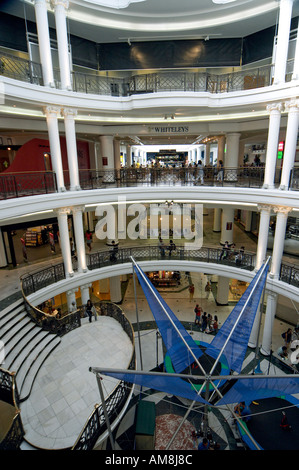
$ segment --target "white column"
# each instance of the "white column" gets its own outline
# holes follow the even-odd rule
[[[279,138],[282,105],[279,103],[277,104],[267,106],[267,111],[270,113],[269,118],[269,125],[266,157],[265,166],[264,182],[263,187],[265,189],[270,189],[274,188],[275,175]]]
[[[282,176],[281,174],[280,188],[278,189],[284,190],[288,190],[289,186],[291,171],[293,169],[295,160],[297,141],[299,118],[299,109],[298,107],[299,101],[294,100],[289,103],[285,106],[288,108],[288,118],[286,136],[285,147],[283,159]]]
[[[45,86],[55,87],[53,72],[52,58],[51,53],[50,42],[48,21],[46,0],[35,0],[35,12],[36,22],[38,37],[39,50],[40,60],[42,67],[43,81]]]
[[[282,256],[283,254],[285,237],[287,221],[289,212],[292,210],[290,207],[274,207],[274,212],[277,212],[276,219],[275,234],[274,239],[274,243],[272,253],[272,262],[270,272],[270,277],[277,279],[279,278]]]
[[[87,272],[86,256],[85,247],[84,234],[83,219],[83,215],[84,207],[82,206],[72,207],[74,227],[74,232],[76,247],[76,251],[78,262],[78,272]]]
[[[233,239],[234,217],[234,209],[225,207],[222,210],[221,234],[221,236],[220,243],[224,244],[227,240],[229,244],[233,243]]]
[[[291,21],[292,14],[293,0],[280,0],[279,24],[278,27],[277,42],[275,59],[274,80],[274,84],[280,84],[285,82],[285,76],[289,42],[289,37]]]
[[[60,144],[58,124],[58,116],[60,113],[60,108],[48,106],[43,109],[44,113],[46,116],[48,131],[50,148],[51,156],[51,161],[53,170],[56,176],[57,188],[59,192],[66,191],[64,181],[62,161]]]
[[[213,231],[216,232],[220,232],[221,230],[221,219],[222,209],[220,208],[215,208],[214,211],[214,220]]]
[[[59,230],[60,244],[65,270],[66,277],[72,277],[74,274],[72,264],[70,244],[69,236],[68,223],[68,215],[70,212],[70,208],[61,208],[56,210],[57,215]]]
[[[219,276],[218,275],[217,294],[217,305],[227,305],[228,303],[229,285],[230,279],[225,277]]]
[[[205,149],[204,160],[203,164],[206,165],[210,164],[210,143],[206,143],[208,144],[205,144]]]
[[[245,226],[244,228],[245,232],[249,232],[251,231],[252,219],[252,211],[247,210],[246,213],[246,219]]]
[[[105,172],[103,179],[103,181],[110,182],[114,182],[114,151],[113,136],[102,136],[100,137],[101,145],[101,150],[103,166],[103,169]]]
[[[297,32],[296,47],[295,51],[295,55],[293,69],[292,80],[298,80],[299,78],[299,35],[299,22],[298,20]]]
[[[266,290],[267,297],[266,308],[265,318],[263,330],[262,342],[261,346],[260,351],[263,355],[270,355],[271,353],[272,339],[273,325],[276,312],[277,302],[278,295],[276,293]]]
[[[224,165],[225,147],[226,140],[224,135],[218,137],[218,143],[217,158],[217,162],[219,162],[221,160],[223,163]]]
[[[114,165],[115,169],[119,171],[121,167],[120,154],[120,141],[118,140],[114,140],[113,144],[114,146]]]
[[[69,6],[69,0],[51,0],[52,5],[54,9],[55,17],[56,28],[56,32],[58,47],[59,64],[60,72],[61,85],[61,89],[66,90],[72,90],[71,82],[70,63],[68,42],[68,38],[66,20],[66,11]]]
[[[121,288],[121,277],[119,276],[109,277],[110,291],[110,298],[111,302],[118,303],[120,303],[122,299]]]
[[[87,284],[82,286],[80,286],[81,295],[81,299],[82,305],[86,305],[88,300],[90,299],[90,293],[89,289],[92,287],[92,283]]]
[[[261,266],[266,259],[267,248],[268,242],[269,227],[271,211],[271,206],[265,205],[258,205],[257,209],[260,211],[260,216],[258,236],[257,252],[256,259],[256,264],[255,268],[257,272]]]
[[[76,295],[75,295],[78,290],[79,289],[71,289],[66,292],[67,297],[67,301],[68,309],[69,313],[70,313],[77,310],[76,297]]]
[[[76,140],[75,121],[75,116],[77,115],[77,111],[73,109],[69,108],[64,108],[62,111],[62,115],[64,116],[65,136],[66,136],[67,152],[68,163],[70,180],[70,190],[80,190],[79,173],[78,165],[77,148]]]
[[[241,134],[237,133],[231,133],[226,135],[226,143],[227,147],[225,161],[224,166],[226,169],[225,174],[225,178],[229,180],[229,181],[233,181],[237,180],[237,174],[239,154],[239,143]]]
[[[128,145],[126,147],[126,166],[129,167],[132,165],[132,156],[131,147],[132,146]]]

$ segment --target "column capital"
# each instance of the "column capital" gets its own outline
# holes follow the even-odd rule
[[[60,5],[64,7],[67,10],[69,7],[69,0],[52,0],[50,1],[52,8],[56,9],[55,8]]]
[[[57,215],[69,215],[71,213],[71,209],[66,207],[62,208],[57,208],[55,211]]]
[[[72,210],[73,213],[81,213],[79,212],[83,213],[85,209],[85,206],[84,205],[80,205],[78,206],[73,206],[71,210]]]
[[[270,112],[276,111],[281,112],[283,108],[283,104],[281,102],[279,103],[274,103],[267,105],[266,110],[267,108],[267,112],[272,113]]]
[[[264,211],[265,212],[269,212],[269,213],[273,210],[273,206],[272,205],[264,204],[258,204],[257,207],[257,211],[260,212]]]
[[[299,110],[299,100],[294,98],[287,102],[285,102],[285,111],[295,110]]]
[[[278,296],[278,293],[274,292],[271,290],[266,288],[265,291],[266,295],[272,299],[272,300],[276,300]]]
[[[53,116],[51,117],[60,115],[61,109],[60,107],[54,106],[47,106],[43,107],[43,112],[47,117],[51,116]]]
[[[280,214],[285,216],[286,217],[288,216],[289,212],[293,211],[291,207],[283,206],[273,206],[273,210],[276,214]]]
[[[62,108],[61,111],[61,115],[65,117],[76,117],[77,115],[77,109],[71,108]]]

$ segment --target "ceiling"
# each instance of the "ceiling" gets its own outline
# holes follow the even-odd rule
[[[69,33],[100,43],[126,42],[175,39],[224,38],[244,37],[258,31],[277,24],[280,0],[145,0],[70,0],[67,14]],[[1,0],[0,5],[0,10],[35,22],[34,0]],[[51,27],[55,27],[55,21],[53,10],[49,5],[49,23]],[[294,0],[293,17],[299,14],[299,0]],[[108,4],[116,6],[111,9]],[[127,3],[128,7],[121,7]]]
[[[132,0],[70,0],[67,14],[68,30],[71,34],[100,43],[150,41],[174,39],[205,39],[243,37],[276,24],[278,20],[280,2],[276,0]],[[187,106],[181,106],[127,109],[120,118],[118,111],[111,115],[108,110],[99,116],[96,109],[87,108],[80,112],[86,124],[90,116],[90,125],[125,126],[131,122],[140,120],[140,125],[150,125],[150,121],[164,125],[173,125],[189,118],[190,122],[202,114],[203,118],[217,121],[218,108],[201,109],[187,102]],[[34,0],[0,0],[0,10],[35,22]],[[200,131],[184,136],[167,135],[159,137],[159,144],[190,144],[208,135]],[[158,142],[156,137],[147,137],[138,133],[136,137],[146,145]],[[50,27],[56,28],[53,10],[47,0],[49,12],[48,16]],[[299,0],[294,0],[293,16],[299,16]],[[236,113],[235,109],[221,109],[221,120],[225,115]],[[31,103],[32,110],[40,108],[40,103]],[[249,113],[253,111],[250,105],[241,111]],[[25,107],[29,104],[25,99],[23,104],[19,102],[17,106]],[[131,142],[131,138],[127,134],[126,141]],[[264,109],[264,105],[260,102],[260,110]],[[239,117],[237,122],[242,122],[243,118]],[[176,116],[172,122],[171,115]],[[114,5],[113,9],[106,5]]]

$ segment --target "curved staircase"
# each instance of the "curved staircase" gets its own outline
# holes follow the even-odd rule
[[[46,358],[61,341],[59,336],[44,330],[33,322],[26,312],[25,305],[22,298],[0,312],[0,339],[4,344],[5,354],[4,361],[0,366],[8,371],[16,373],[16,380],[20,401],[26,400],[30,394],[36,375]]]

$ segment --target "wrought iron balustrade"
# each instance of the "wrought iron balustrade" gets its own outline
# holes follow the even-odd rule
[[[0,173],[0,199],[4,199],[28,196],[32,195],[53,193],[57,191],[56,177],[54,172],[18,172],[12,173],[6,172]]]
[[[170,92],[178,91],[187,92],[201,92],[220,93],[245,90],[263,87],[271,85],[273,64],[245,69],[223,74],[217,74],[209,68],[201,72],[173,70],[169,71],[160,71],[155,73],[139,74],[128,73],[123,77],[101,75],[96,71],[89,73],[84,73],[74,70],[71,75],[72,83],[72,91],[81,93],[101,95],[122,96],[145,93]],[[43,85],[42,65],[8,53],[1,52],[0,57],[0,75],[35,84]],[[290,59],[287,64],[286,82],[291,80],[294,60]],[[55,86],[60,89],[60,73],[59,69],[53,69]]]
[[[11,422],[10,426],[0,443],[0,450],[19,450],[23,437],[25,433],[22,422],[20,413],[19,404],[19,395],[15,378],[15,374],[0,367],[0,399],[5,402],[9,405],[14,406],[15,410],[15,415]]]

